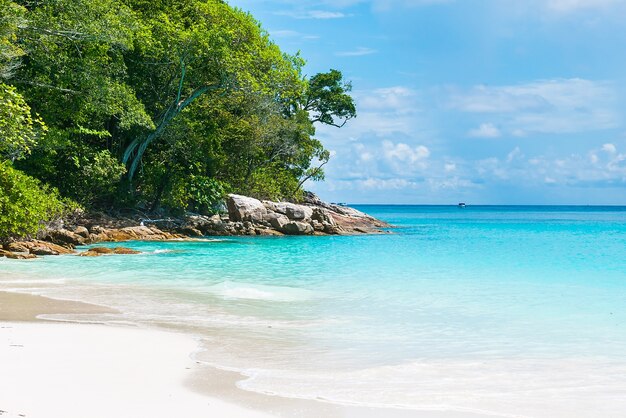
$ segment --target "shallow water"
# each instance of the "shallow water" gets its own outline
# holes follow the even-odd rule
[[[85,300],[118,308],[124,314],[100,316],[99,320],[181,328],[203,336],[205,350],[197,357],[215,366],[240,371],[250,377],[239,384],[243,389],[303,398],[317,398],[344,403],[438,410],[481,411],[501,416],[556,417],[624,416],[626,401],[626,207],[501,207],[363,206],[358,208],[398,226],[393,234],[346,237],[240,237],[195,242],[133,243],[124,244],[145,252],[141,255],[92,258],[68,256],[50,257],[27,262],[0,259],[0,288]]]

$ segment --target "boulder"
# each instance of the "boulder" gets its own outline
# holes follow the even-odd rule
[[[11,242],[13,243],[6,244],[4,247],[6,251],[12,252],[25,253],[29,253],[29,248],[22,242]]]
[[[293,221],[284,225],[281,231],[288,235],[305,235],[314,233],[313,228],[309,223],[297,222]]]
[[[282,230],[285,225],[290,222],[289,218],[287,218],[287,216],[281,214],[273,213],[272,213],[269,219],[269,221],[272,227],[278,230]]]
[[[308,222],[313,214],[313,209],[307,206],[286,202],[276,202],[264,201],[263,203],[266,209],[270,211],[282,214],[286,216],[291,220]]]
[[[73,232],[78,235],[86,239],[89,239],[90,235],[89,236],[89,231],[86,227],[82,226],[79,226],[75,228]]]
[[[9,245],[10,248],[17,248],[28,251],[28,253],[36,255],[50,255],[71,254],[75,252],[71,249],[69,249],[53,243],[36,240],[31,241],[26,241],[10,244]]]
[[[48,240],[56,244],[64,246],[70,246],[83,245],[85,242],[85,238],[77,233],[64,229],[60,229],[58,230],[51,230],[47,232],[47,236]]]
[[[261,201],[249,197],[233,194],[229,194],[227,200],[227,204],[230,220],[238,222],[249,221],[259,223],[263,221],[263,217],[267,214],[267,210]]]

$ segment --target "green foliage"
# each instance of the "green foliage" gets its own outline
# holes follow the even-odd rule
[[[132,205],[148,210],[211,212],[226,192],[234,192],[272,199],[298,199],[305,181],[324,179],[323,168],[331,156],[315,136],[315,123],[340,126],[357,115],[348,84],[337,69],[305,79],[301,74],[305,61],[298,55],[285,55],[251,15],[218,0],[0,0],[0,74],[6,85],[0,84],[0,158],[15,160],[15,167],[47,184],[88,207],[107,208]]]
[[[120,180],[126,171],[125,166],[106,149],[99,148],[98,144],[106,141],[101,138],[99,132],[70,132],[63,130],[52,130],[35,150],[30,158],[17,162],[17,166],[47,183],[57,185],[62,194],[75,200],[88,207],[99,206],[111,206],[115,200],[114,196],[118,189]]]
[[[320,73],[312,77],[309,82],[306,91],[302,104],[303,109],[313,114],[313,122],[319,122],[328,125],[339,127],[344,126],[346,122],[356,116],[356,109],[352,97],[348,94],[352,88],[351,84],[343,81],[343,76],[341,72],[333,69],[326,73]]]
[[[46,130],[45,124],[38,118],[33,118],[29,107],[21,96],[14,87],[8,86],[4,83],[0,83],[0,161],[4,159],[15,160],[23,157],[30,152],[40,134]]]
[[[17,37],[18,25],[23,22],[23,17],[26,10],[12,1],[8,0],[0,0],[0,79],[5,79],[10,77],[15,69],[19,66],[19,57],[23,56],[23,51],[16,43]]]
[[[10,237],[32,235],[36,234],[46,223],[63,214],[68,209],[56,190],[42,184],[37,180],[13,168],[9,162],[0,162],[0,241]]]

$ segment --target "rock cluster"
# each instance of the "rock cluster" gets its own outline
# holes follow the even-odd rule
[[[190,215],[183,219],[152,220],[139,218],[110,217],[102,215],[89,217],[70,225],[59,224],[41,234],[40,239],[7,243],[0,247],[0,257],[22,259],[35,258],[42,255],[74,254],[76,246],[105,242],[174,240],[204,236],[253,235],[339,235],[346,234],[379,233],[389,225],[355,209],[323,202],[313,194],[309,193],[302,204],[283,202],[262,201],[254,198],[233,194],[229,195],[226,201],[228,213],[211,216]],[[115,248],[95,247],[79,254],[83,256],[98,256],[104,254],[136,254],[136,251],[122,247]]]
[[[74,254],[76,246],[105,242],[119,242],[135,240],[148,241],[184,239],[184,235],[163,231],[153,226],[132,226],[120,228],[106,228],[96,225],[88,227],[80,225],[70,229],[63,227],[48,230],[43,233],[40,240],[17,241],[4,244],[0,249],[0,256],[15,259],[29,259],[45,255],[53,255]],[[79,255],[86,256],[93,256],[105,254],[135,254],[140,253],[124,247],[113,248],[95,247]]]
[[[189,217],[185,225],[177,230],[181,233],[194,236],[206,235],[332,235],[362,233],[378,233],[389,225],[354,209],[322,202],[314,194],[309,194],[303,204],[284,202],[263,201],[245,196],[230,194],[227,199],[228,216],[221,216],[217,215],[212,217],[196,216]]]

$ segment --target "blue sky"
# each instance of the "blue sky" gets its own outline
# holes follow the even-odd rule
[[[230,0],[230,4],[252,12],[286,53],[300,51],[307,62],[308,75],[334,68],[341,70],[352,83],[359,116],[341,129],[321,127],[316,134],[334,156],[327,167],[327,181],[307,186],[327,200],[357,203],[396,203],[445,204],[463,201],[474,204],[626,204],[626,0]]]

